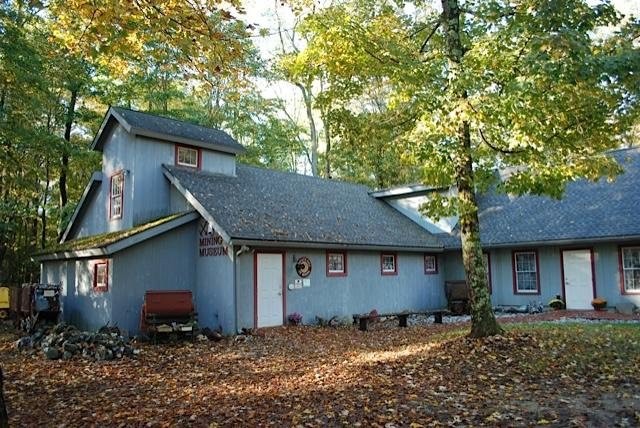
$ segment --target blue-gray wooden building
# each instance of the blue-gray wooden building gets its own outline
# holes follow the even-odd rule
[[[287,315],[297,311],[308,321],[371,311],[393,312],[445,307],[444,282],[464,279],[456,217],[434,222],[420,214],[418,208],[434,190],[421,186],[408,186],[373,192],[365,186],[241,165],[235,157],[245,149],[222,131],[121,108],[110,108],[91,147],[102,154],[102,171],[93,174],[59,245],[40,255],[42,282],[62,283],[64,319],[88,329],[111,323],[132,334],[138,330],[144,290],[187,289],[193,291],[200,324],[232,333],[244,327],[264,327],[285,324]],[[615,182],[571,182],[562,201],[530,196],[516,198],[491,192],[479,196],[482,244],[486,252],[493,304],[516,305],[563,295],[569,308],[586,309],[595,295],[605,297],[611,306],[624,302],[640,303],[640,149],[628,149],[612,153],[626,170]]]

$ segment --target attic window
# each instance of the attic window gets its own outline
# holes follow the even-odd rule
[[[180,166],[184,166],[194,168],[200,168],[201,158],[201,150],[195,148],[184,146],[176,145],[176,154],[175,161],[176,165]]]
[[[111,176],[110,183],[110,219],[117,219],[122,218],[123,210],[123,201],[124,179],[124,175],[123,170]]]
[[[381,256],[381,275],[397,275],[397,254],[393,253],[382,253]]]

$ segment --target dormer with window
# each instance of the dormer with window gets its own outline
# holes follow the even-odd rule
[[[102,153],[102,171],[93,175],[61,241],[85,236],[124,230],[173,213],[181,207],[185,209],[185,202],[175,201],[168,181],[163,172],[163,165],[170,165],[223,175],[236,176],[235,156],[245,149],[225,132],[185,122],[122,108],[110,107],[92,144],[92,149]]]

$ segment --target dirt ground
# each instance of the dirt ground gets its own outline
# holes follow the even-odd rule
[[[285,327],[258,331],[255,335],[212,342],[165,345],[140,344],[141,354],[137,358],[95,363],[80,359],[68,361],[48,361],[39,353],[14,350],[15,335],[5,332],[0,343],[0,360],[5,376],[5,396],[12,426],[377,426],[381,427],[412,426],[640,426],[640,323],[536,322],[569,317],[631,319],[617,314],[588,312],[575,314],[561,311],[505,321],[506,334],[482,340],[467,339],[468,324],[428,325],[400,329],[393,323],[380,323],[363,333],[354,328]]]

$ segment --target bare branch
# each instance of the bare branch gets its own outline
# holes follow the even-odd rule
[[[479,131],[481,137],[485,144],[495,151],[505,154],[513,154],[522,153],[526,150],[520,149],[522,150],[510,150],[501,148],[494,145],[489,142],[486,138],[481,128]]]
[[[430,40],[436,32],[439,27],[440,27],[441,22],[439,19],[421,46],[420,51],[420,53],[424,53],[427,45]]]

